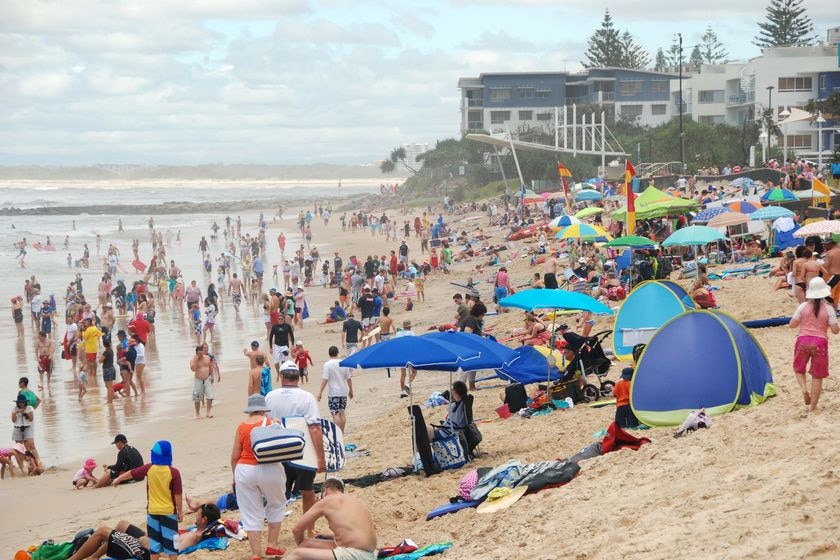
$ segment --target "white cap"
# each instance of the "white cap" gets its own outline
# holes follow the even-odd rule
[[[280,370],[281,372],[290,370],[299,371],[299,369],[297,365],[294,361],[288,360],[287,360],[280,365]]]

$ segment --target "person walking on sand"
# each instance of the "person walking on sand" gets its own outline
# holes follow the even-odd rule
[[[799,328],[794,349],[793,369],[802,392],[805,404],[810,406],[810,412],[816,411],[822,388],[822,381],[829,376],[828,335],[829,328],[834,335],[840,333],[840,327],[833,309],[824,299],[831,295],[831,290],[822,278],[817,277],[810,280],[805,296],[807,300],[799,305],[790,322],[790,328]],[[805,372],[810,360],[811,387],[809,392]]]
[[[44,331],[40,331],[35,346],[35,354],[38,365],[38,370],[40,378],[40,382],[39,389],[43,389],[44,385],[43,378],[45,372],[47,376],[47,385],[51,380],[51,376],[53,368],[53,359],[55,352],[55,346],[53,340]]]
[[[194,403],[196,420],[200,418],[200,409],[202,401],[206,402],[205,416],[209,419],[213,417],[211,413],[213,400],[213,384],[211,363],[211,359],[207,353],[203,344],[196,346],[195,353],[190,362],[190,368],[194,373],[194,385],[192,394],[192,398]]]
[[[376,530],[372,516],[366,505],[360,499],[344,494],[344,484],[338,479],[330,478],[325,481],[323,488],[323,497],[299,519],[292,531],[298,547],[286,559],[291,560],[375,560],[377,556],[377,547]],[[333,534],[332,539],[323,534],[316,538],[305,538],[307,529],[313,526],[320,517],[325,517]]]
[[[828,274],[827,284],[831,289],[831,300],[836,311],[840,305],[840,249],[832,238],[824,243],[826,250],[824,257],[824,267]]]
[[[228,294],[231,296],[234,307],[237,313],[238,313],[242,301],[243,285],[242,281],[238,277],[237,273],[233,273],[233,277],[228,284]]]
[[[339,350],[337,346],[331,346],[328,351],[330,359],[324,363],[322,379],[317,399],[320,403],[325,388],[327,388],[328,403],[329,409],[334,421],[343,432],[345,429],[347,400],[353,398],[352,379],[351,369],[340,367],[338,358]]]

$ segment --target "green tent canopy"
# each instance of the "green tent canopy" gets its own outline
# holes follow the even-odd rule
[[[636,219],[647,219],[667,216],[672,215],[679,215],[698,209],[698,203],[692,199],[685,199],[671,196],[652,186],[650,186],[635,199]],[[622,221],[626,221],[626,206],[612,212],[610,215],[614,220]]]

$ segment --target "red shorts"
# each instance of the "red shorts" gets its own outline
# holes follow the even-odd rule
[[[828,342],[826,338],[803,335],[796,338],[794,353],[793,368],[795,373],[800,374],[804,374],[810,360],[810,369],[809,373],[816,378],[825,378],[829,376],[828,359]]]
[[[97,353],[95,352],[93,353],[86,353],[86,360],[89,362],[95,362],[97,358]]]
[[[42,356],[38,358],[38,366],[39,372],[44,373],[52,373],[53,362],[51,356]]]

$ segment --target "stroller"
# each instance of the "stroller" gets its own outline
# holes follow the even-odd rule
[[[573,332],[564,332],[562,335],[569,347],[577,351],[578,357],[582,365],[583,378],[585,383],[582,389],[584,397],[590,402],[596,401],[601,397],[608,398],[612,396],[615,383],[606,379],[612,363],[603,351],[602,343],[613,331],[607,330],[585,337]],[[590,375],[596,375],[598,386],[589,382]]]

